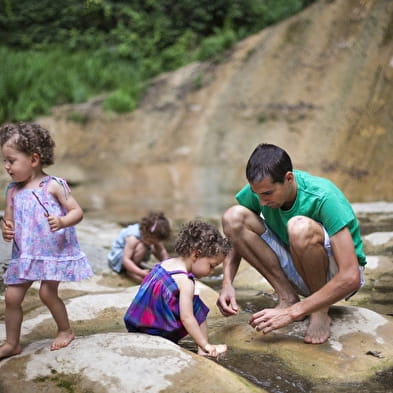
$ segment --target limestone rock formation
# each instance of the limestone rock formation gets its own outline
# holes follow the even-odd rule
[[[388,180],[393,172],[393,51],[392,24],[393,2],[376,0],[352,1],[339,0],[331,1],[320,0],[296,15],[238,43],[221,63],[194,63],[174,72],[162,75],[152,81],[139,108],[135,112],[119,116],[102,112],[102,96],[87,104],[56,108],[51,116],[36,119],[53,131],[57,144],[56,166],[50,169],[54,174],[63,176],[71,182],[75,194],[85,209],[96,210],[111,217],[137,219],[149,209],[165,210],[172,218],[208,217],[221,215],[225,208],[234,203],[233,194],[245,184],[244,163],[259,142],[277,143],[289,151],[296,168],[328,177],[341,187],[352,203],[393,199],[393,188]],[[81,124],[68,120],[75,111],[88,121]]]

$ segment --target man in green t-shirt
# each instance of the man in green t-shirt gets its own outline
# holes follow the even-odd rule
[[[235,315],[238,311],[233,283],[241,258],[247,260],[272,286],[280,299],[275,309],[264,309],[254,314],[249,322],[251,326],[264,333],[277,329],[310,315],[310,319],[304,342],[316,344],[323,343],[329,338],[331,320],[328,314],[329,306],[342,299],[351,297],[364,283],[363,270],[366,260],[363,249],[358,222],[350,204],[341,191],[329,180],[311,175],[303,171],[293,170],[291,159],[285,151],[277,146],[269,144],[260,144],[253,152],[247,164],[246,173],[248,184],[235,196],[240,205],[231,206],[223,215],[223,228],[226,235],[232,240],[233,249],[224,262],[224,274],[223,285],[217,304],[224,316]],[[299,302],[299,295],[305,296],[303,300]]]

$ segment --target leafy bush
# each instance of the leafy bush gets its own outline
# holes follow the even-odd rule
[[[117,90],[111,94],[104,102],[104,109],[112,111],[119,113],[123,113],[131,111],[136,108],[136,102],[134,98],[129,95],[129,94],[122,90]]]
[[[203,61],[210,59],[219,60],[222,53],[226,50],[231,48],[236,41],[236,33],[232,30],[226,29],[222,31],[217,31],[215,35],[207,37],[206,39],[201,42],[200,48],[198,52],[198,59]]]
[[[0,123],[11,120],[28,120],[49,111],[51,106],[68,102],[73,103],[83,102],[96,94],[106,91],[115,91],[105,104],[112,109],[135,108],[145,80],[162,72],[175,69],[195,60],[220,60],[222,53],[227,50],[239,39],[244,37],[297,12],[315,0],[184,0],[180,1],[162,0],[53,0],[2,0],[0,4],[0,55],[2,60],[0,64]],[[124,86],[139,86],[132,89],[124,89]]]
[[[17,51],[6,48],[0,46],[0,55],[2,59],[0,77],[0,122],[19,120],[30,120],[38,115],[47,113],[53,105],[68,103],[80,103],[101,92],[113,90],[123,85],[134,86],[140,86],[140,77],[137,70],[133,70],[129,64],[123,61],[109,62],[107,57],[99,55],[95,52],[91,53],[82,52],[74,53],[69,53],[61,49],[54,49],[50,51]],[[138,88],[129,89],[128,96],[135,101],[140,93]],[[135,107],[134,103],[131,108]]]

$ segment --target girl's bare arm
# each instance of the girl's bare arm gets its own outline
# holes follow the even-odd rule
[[[168,259],[169,257],[169,255],[163,243],[159,242],[159,243],[153,245],[152,248],[153,255],[157,258],[158,261],[162,261]]]
[[[14,224],[13,209],[9,202],[9,197],[7,192],[6,199],[6,204],[4,212],[4,217],[2,217],[1,222],[1,227],[3,239],[7,242],[11,242],[13,240],[14,236]]]
[[[51,230],[53,231],[78,224],[83,218],[83,211],[78,203],[69,191],[65,191],[64,187],[54,180],[52,180],[48,188],[48,190],[59,202],[66,210],[67,214],[63,216],[53,216],[49,215],[48,220]]]

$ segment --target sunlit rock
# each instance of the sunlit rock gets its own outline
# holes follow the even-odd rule
[[[303,340],[309,320],[294,323],[284,328],[276,330],[266,335],[256,331],[246,323],[244,315],[233,319],[233,324],[229,324],[219,332],[220,339],[233,347],[248,351],[268,354],[285,363],[293,373],[315,382],[329,381],[330,383],[357,382],[366,380],[377,373],[393,367],[393,318],[382,316],[368,309],[352,307],[334,306],[330,312],[332,319],[332,330],[331,335],[327,342],[321,345],[304,344]]]
[[[1,375],[0,390],[7,393],[19,393],[27,388],[30,393],[46,391],[52,392],[65,391],[60,388],[75,392],[116,393],[134,393],[185,392],[204,393],[208,392],[227,393],[263,393],[265,390],[260,389],[211,360],[194,354],[163,338],[141,334],[115,333],[107,333],[77,338],[66,348],[56,351],[49,351],[50,340],[34,342],[24,349],[23,354],[1,361],[0,366]]]

